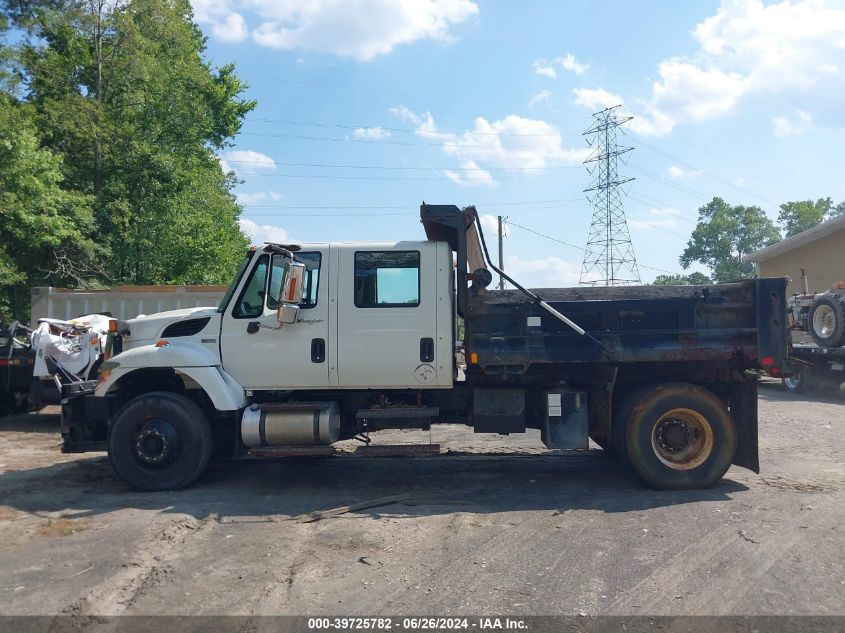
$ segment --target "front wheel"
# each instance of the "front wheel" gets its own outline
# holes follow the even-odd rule
[[[117,475],[133,488],[148,491],[174,490],[187,486],[200,476],[210,459],[213,441],[210,425],[202,409],[187,397],[174,393],[161,391],[144,394],[132,399],[119,411],[110,428],[108,447],[109,459]]]
[[[671,383],[655,386],[643,393],[631,408],[626,424],[625,443],[629,461],[638,474],[649,484],[659,489],[679,489],[708,487],[719,481],[731,465],[737,449],[736,431],[733,419],[725,406],[713,393],[694,385],[683,383]]]

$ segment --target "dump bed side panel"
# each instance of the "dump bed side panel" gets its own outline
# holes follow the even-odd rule
[[[466,321],[466,347],[468,353],[477,353],[478,367],[487,374],[521,374],[538,365],[565,365],[601,362],[614,364],[684,362],[724,362],[743,370],[759,367],[761,358],[768,357],[772,365],[786,363],[785,301],[785,279],[761,279],[708,286],[600,288],[536,290],[549,304],[584,328],[591,336],[581,336],[517,291],[472,291],[470,298],[470,315]]]

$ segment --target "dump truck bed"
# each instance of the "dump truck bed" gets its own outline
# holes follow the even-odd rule
[[[727,363],[742,370],[762,367],[780,369],[786,362],[786,327],[785,323],[786,279],[764,278],[704,286],[653,286],[538,289],[531,291],[584,329],[588,335],[582,337],[519,290],[469,289],[466,344],[467,352],[477,352],[480,366],[487,372],[519,373],[539,364],[709,362]]]

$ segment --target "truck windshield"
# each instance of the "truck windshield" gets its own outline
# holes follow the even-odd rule
[[[217,309],[217,311],[221,313],[225,311],[227,305],[240,282],[249,262],[250,262],[256,251],[250,250],[240,265],[238,270],[222,299]]]

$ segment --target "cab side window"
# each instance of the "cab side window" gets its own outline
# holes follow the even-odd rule
[[[354,303],[357,308],[411,307],[420,306],[420,253],[416,251],[360,251],[355,253],[354,268]]]
[[[315,307],[317,304],[321,258],[321,252],[301,252],[296,254],[297,259],[306,265],[306,269],[303,281],[303,292],[300,307],[304,309]]]
[[[269,257],[266,255],[262,255],[252,270],[236,303],[233,312],[234,318],[256,318],[261,316],[264,310],[265,288],[269,263]]]

